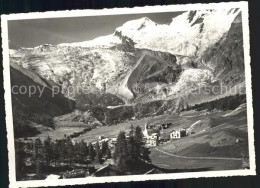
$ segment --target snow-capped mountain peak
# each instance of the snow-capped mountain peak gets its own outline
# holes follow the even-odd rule
[[[88,41],[73,43],[66,43],[57,45],[43,45],[30,49],[20,49],[16,51],[10,51],[11,60],[25,68],[35,71],[44,78],[51,81],[65,89],[77,85],[92,88],[100,88],[105,82],[107,90],[111,93],[118,95],[127,100],[134,100],[142,95],[137,95],[138,84],[148,84],[148,89],[144,92],[149,92],[153,90],[154,86],[158,83],[162,86],[166,86],[170,83],[170,94],[178,93],[192,84],[198,86],[222,79],[226,83],[230,85],[234,85],[244,79],[238,74],[239,70],[243,70],[243,53],[241,49],[242,43],[241,19],[238,8],[228,10],[211,10],[189,11],[182,14],[172,19],[171,24],[158,24],[146,17],[129,21],[124,24],[120,27],[116,28],[114,33],[106,36],[101,36],[95,39]],[[235,61],[230,61],[229,56],[236,56]],[[226,76],[231,72],[232,77]]]
[[[136,32],[144,30],[147,30],[156,26],[157,24],[148,18],[146,17],[144,17],[139,19],[129,21],[122,25],[122,26],[117,28],[116,31],[122,32],[127,35],[126,31],[127,32],[131,33],[132,32]]]
[[[68,43],[60,44],[60,46],[72,46],[91,47],[95,46],[106,47],[110,47],[121,43],[122,36],[132,39],[136,43],[135,48],[145,48],[157,51],[168,52],[175,54],[186,56],[199,56],[210,46],[218,41],[229,29],[236,16],[240,13],[239,9],[224,9],[222,10],[200,10],[188,11],[176,17],[174,17],[169,25],[165,24],[158,24],[147,17],[143,17],[139,19],[128,21],[121,26],[115,29],[114,33],[110,35],[98,37],[98,38],[88,41],[73,43]]]

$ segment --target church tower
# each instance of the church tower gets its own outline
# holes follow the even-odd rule
[[[147,122],[145,125],[145,128],[143,132],[144,137],[150,136],[148,134],[147,126],[148,128]]]

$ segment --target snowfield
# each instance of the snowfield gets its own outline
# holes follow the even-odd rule
[[[207,83],[211,83],[212,79],[213,79],[213,75],[211,71],[203,69],[186,69],[188,70],[184,70],[176,84],[172,87],[170,92],[169,95],[173,95],[179,93],[183,93],[183,94],[189,90],[194,89],[200,86],[207,85]]]
[[[236,9],[224,10],[207,10],[189,11],[173,18],[169,24],[158,24],[146,17],[135,20],[128,21],[121,26],[115,29],[114,33],[106,36],[102,36],[92,40],[73,43],[63,43],[56,46],[48,44],[41,45],[33,48],[23,48],[16,50],[10,50],[10,59],[17,64],[38,74],[53,84],[61,86],[63,94],[71,99],[75,99],[75,93],[68,93],[67,89],[78,87],[90,88],[96,90],[102,88],[102,84],[106,84],[107,91],[120,97],[127,101],[135,99],[135,94],[130,87],[140,80],[146,80],[150,81],[149,86],[150,91],[157,85],[170,89],[168,95],[181,95],[186,92],[192,87],[204,86],[218,80],[219,75],[228,69],[228,65],[222,64],[226,66],[216,72],[214,71],[217,67],[215,62],[205,62],[201,57],[206,50],[212,48],[216,48],[216,44],[225,38],[235,18],[235,23],[239,23],[237,16],[240,12]],[[134,78],[130,76],[135,70],[143,56],[148,49],[153,50],[147,54],[151,57],[136,73],[139,78]],[[171,65],[170,59],[164,57],[169,57],[168,52],[178,60],[174,62],[176,68],[169,68],[167,64]],[[166,77],[171,73],[176,80],[165,83]],[[160,71],[160,63],[154,63],[153,57],[159,59],[163,63]],[[155,99],[159,96],[152,96],[151,100]],[[133,40],[134,46],[129,41]],[[144,98],[149,96],[143,95]]]

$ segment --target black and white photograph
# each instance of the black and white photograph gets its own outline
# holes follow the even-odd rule
[[[194,177],[208,177],[241,175],[255,175],[255,163],[251,75],[249,48],[248,10],[246,2],[228,3],[159,6],[94,10],[83,10],[1,15],[2,32],[6,120],[9,156],[9,182],[14,187],[29,187],[129,181],[141,181],[157,179],[180,179]]]

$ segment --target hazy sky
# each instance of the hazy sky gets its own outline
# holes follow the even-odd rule
[[[40,19],[22,20],[13,20],[8,22],[9,42],[9,47],[12,49],[22,47],[33,47],[38,46],[42,44],[57,44],[69,42],[79,42],[93,39],[100,36],[111,34],[116,30],[114,29],[120,26],[127,21],[144,17],[148,17],[155,22],[160,24],[169,23],[173,17],[174,17],[184,12],[172,12],[168,13],[160,13],[138,14],[119,15],[99,16],[95,16],[63,18]]]

